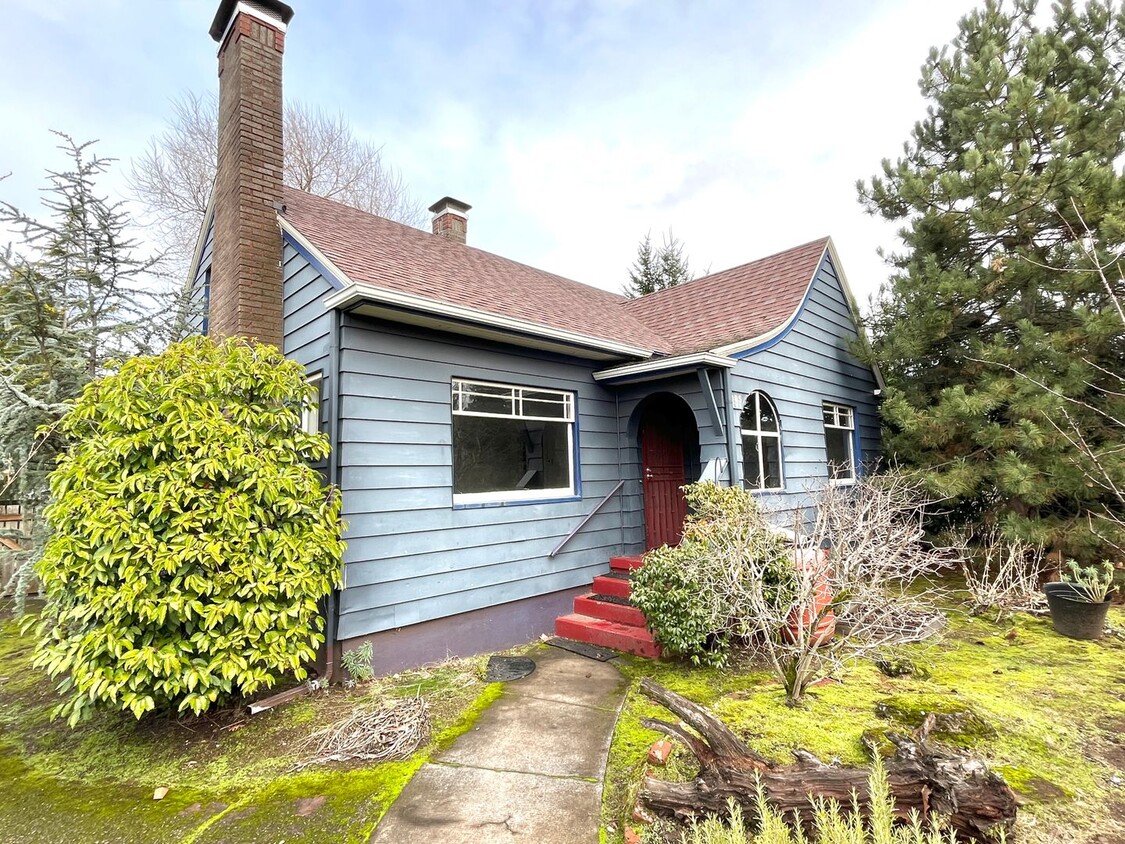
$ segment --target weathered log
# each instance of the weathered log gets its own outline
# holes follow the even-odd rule
[[[685,820],[705,814],[725,814],[731,797],[741,805],[745,814],[752,817],[759,783],[768,802],[784,815],[807,826],[811,820],[814,800],[828,798],[850,807],[855,799],[862,814],[869,812],[868,769],[825,764],[807,751],[795,751],[795,765],[777,765],[755,753],[711,712],[645,678],[640,685],[643,693],[678,716],[683,724],[672,724],[656,719],[642,719],[645,727],[673,736],[685,745],[700,764],[699,774],[692,782],[674,783],[646,776],[638,800],[652,812]],[[1016,814],[1015,795],[1002,779],[990,771],[982,761],[960,751],[927,742],[933,723],[932,716],[913,737],[889,735],[897,750],[883,762],[897,817],[907,820],[914,811],[924,818],[943,817],[961,840],[971,841],[992,840],[1000,828],[1010,837]]]

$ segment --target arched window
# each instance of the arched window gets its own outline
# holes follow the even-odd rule
[[[780,429],[777,412],[771,400],[763,393],[757,391],[749,395],[741,415],[741,427],[743,462],[743,482],[746,487],[753,490],[778,490],[783,488],[780,435]]]

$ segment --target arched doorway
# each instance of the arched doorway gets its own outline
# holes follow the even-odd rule
[[[666,544],[676,546],[681,538],[683,521],[687,514],[687,504],[681,487],[695,479],[699,472],[699,440],[696,420],[689,406],[677,396],[665,392],[648,397],[639,406],[638,444],[640,453],[646,542],[646,548],[651,549]]]

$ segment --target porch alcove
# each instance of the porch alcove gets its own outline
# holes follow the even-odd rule
[[[629,441],[635,444],[641,479],[646,549],[679,544],[683,522],[687,514],[687,504],[681,487],[699,478],[701,470],[699,430],[694,412],[683,398],[671,392],[657,392],[644,397],[631,415],[629,423]]]

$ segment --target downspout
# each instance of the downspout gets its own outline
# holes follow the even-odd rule
[[[340,346],[342,314],[334,308],[331,312],[331,328],[329,358],[329,425],[330,453],[328,463],[328,482],[335,495],[340,493],[338,486],[340,474],[339,433],[341,415],[340,402],[340,377],[341,359]],[[330,684],[336,675],[339,647],[337,639],[338,621],[339,588],[334,588],[327,598],[325,633],[326,640],[325,682]]]
[[[736,464],[736,451],[733,434],[735,429],[733,409],[733,396],[730,369],[724,368],[720,369],[724,401],[724,411],[726,415],[726,442],[728,454],[728,477],[730,487],[735,486],[736,476],[735,472]]]
[[[614,391],[615,398],[616,436],[616,448],[618,473],[622,473],[622,439],[620,411],[620,388],[615,386]],[[620,553],[625,555],[625,526],[624,495],[618,502],[620,535]]]

